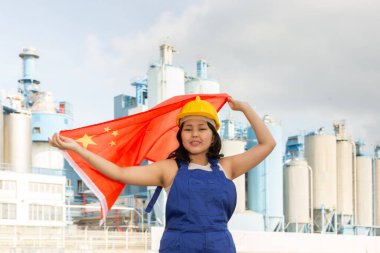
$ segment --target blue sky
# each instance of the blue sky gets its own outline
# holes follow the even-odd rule
[[[40,55],[37,65],[37,76],[41,82],[41,90],[53,92],[56,101],[67,100],[73,104],[75,123],[77,127],[113,119],[113,97],[121,93],[134,94],[129,84],[132,79],[145,75],[149,65],[159,58],[158,46],[165,42],[174,45],[178,51],[174,58],[174,64],[181,66],[188,72],[194,73],[196,59],[203,58],[210,62],[209,74],[221,83],[221,89],[238,99],[249,101],[261,115],[270,114],[282,123],[285,136],[315,130],[324,125],[328,133],[332,131],[332,121],[345,119],[348,130],[355,139],[362,138],[371,146],[380,141],[379,85],[380,77],[380,35],[378,31],[380,24],[380,2],[374,0],[254,1],[244,0],[150,1],[71,1],[0,1],[0,77],[0,89],[8,93],[16,91],[17,81],[21,76],[21,60],[18,56],[23,47],[35,47]]]

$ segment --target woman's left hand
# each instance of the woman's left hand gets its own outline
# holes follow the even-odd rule
[[[237,111],[242,111],[247,107],[249,107],[249,104],[248,103],[237,100],[235,100],[231,97],[228,98],[228,103],[231,109]]]

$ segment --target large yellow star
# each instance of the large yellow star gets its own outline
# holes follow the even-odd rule
[[[83,145],[83,147],[87,149],[88,145],[90,144],[97,145],[91,138],[94,136],[89,136],[86,134],[84,134],[84,136],[76,140],[77,142],[81,142]]]

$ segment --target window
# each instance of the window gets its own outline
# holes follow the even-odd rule
[[[16,204],[12,203],[0,203],[0,219],[12,219],[12,220],[16,219]]]
[[[46,197],[51,198],[55,198],[59,197],[56,195],[62,196],[63,192],[63,187],[65,186],[58,184],[41,183],[37,182],[29,182],[29,191],[32,193],[37,193],[43,195],[46,199]]]
[[[83,192],[84,190],[83,184],[84,185],[82,180],[78,180],[77,184],[78,192]]]
[[[62,213],[63,213],[62,207],[56,206],[46,205],[30,204],[29,207],[29,219],[31,220],[46,221],[63,221],[63,217]]]
[[[34,127],[33,130],[33,134],[40,134],[41,132],[41,131],[40,127]]]
[[[0,180],[0,190],[3,190],[12,191],[16,190],[16,181],[12,180]]]

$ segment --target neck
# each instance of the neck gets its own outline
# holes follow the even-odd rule
[[[190,162],[201,165],[206,165],[208,164],[208,160],[207,155],[206,157],[203,153],[202,155],[190,155]]]

